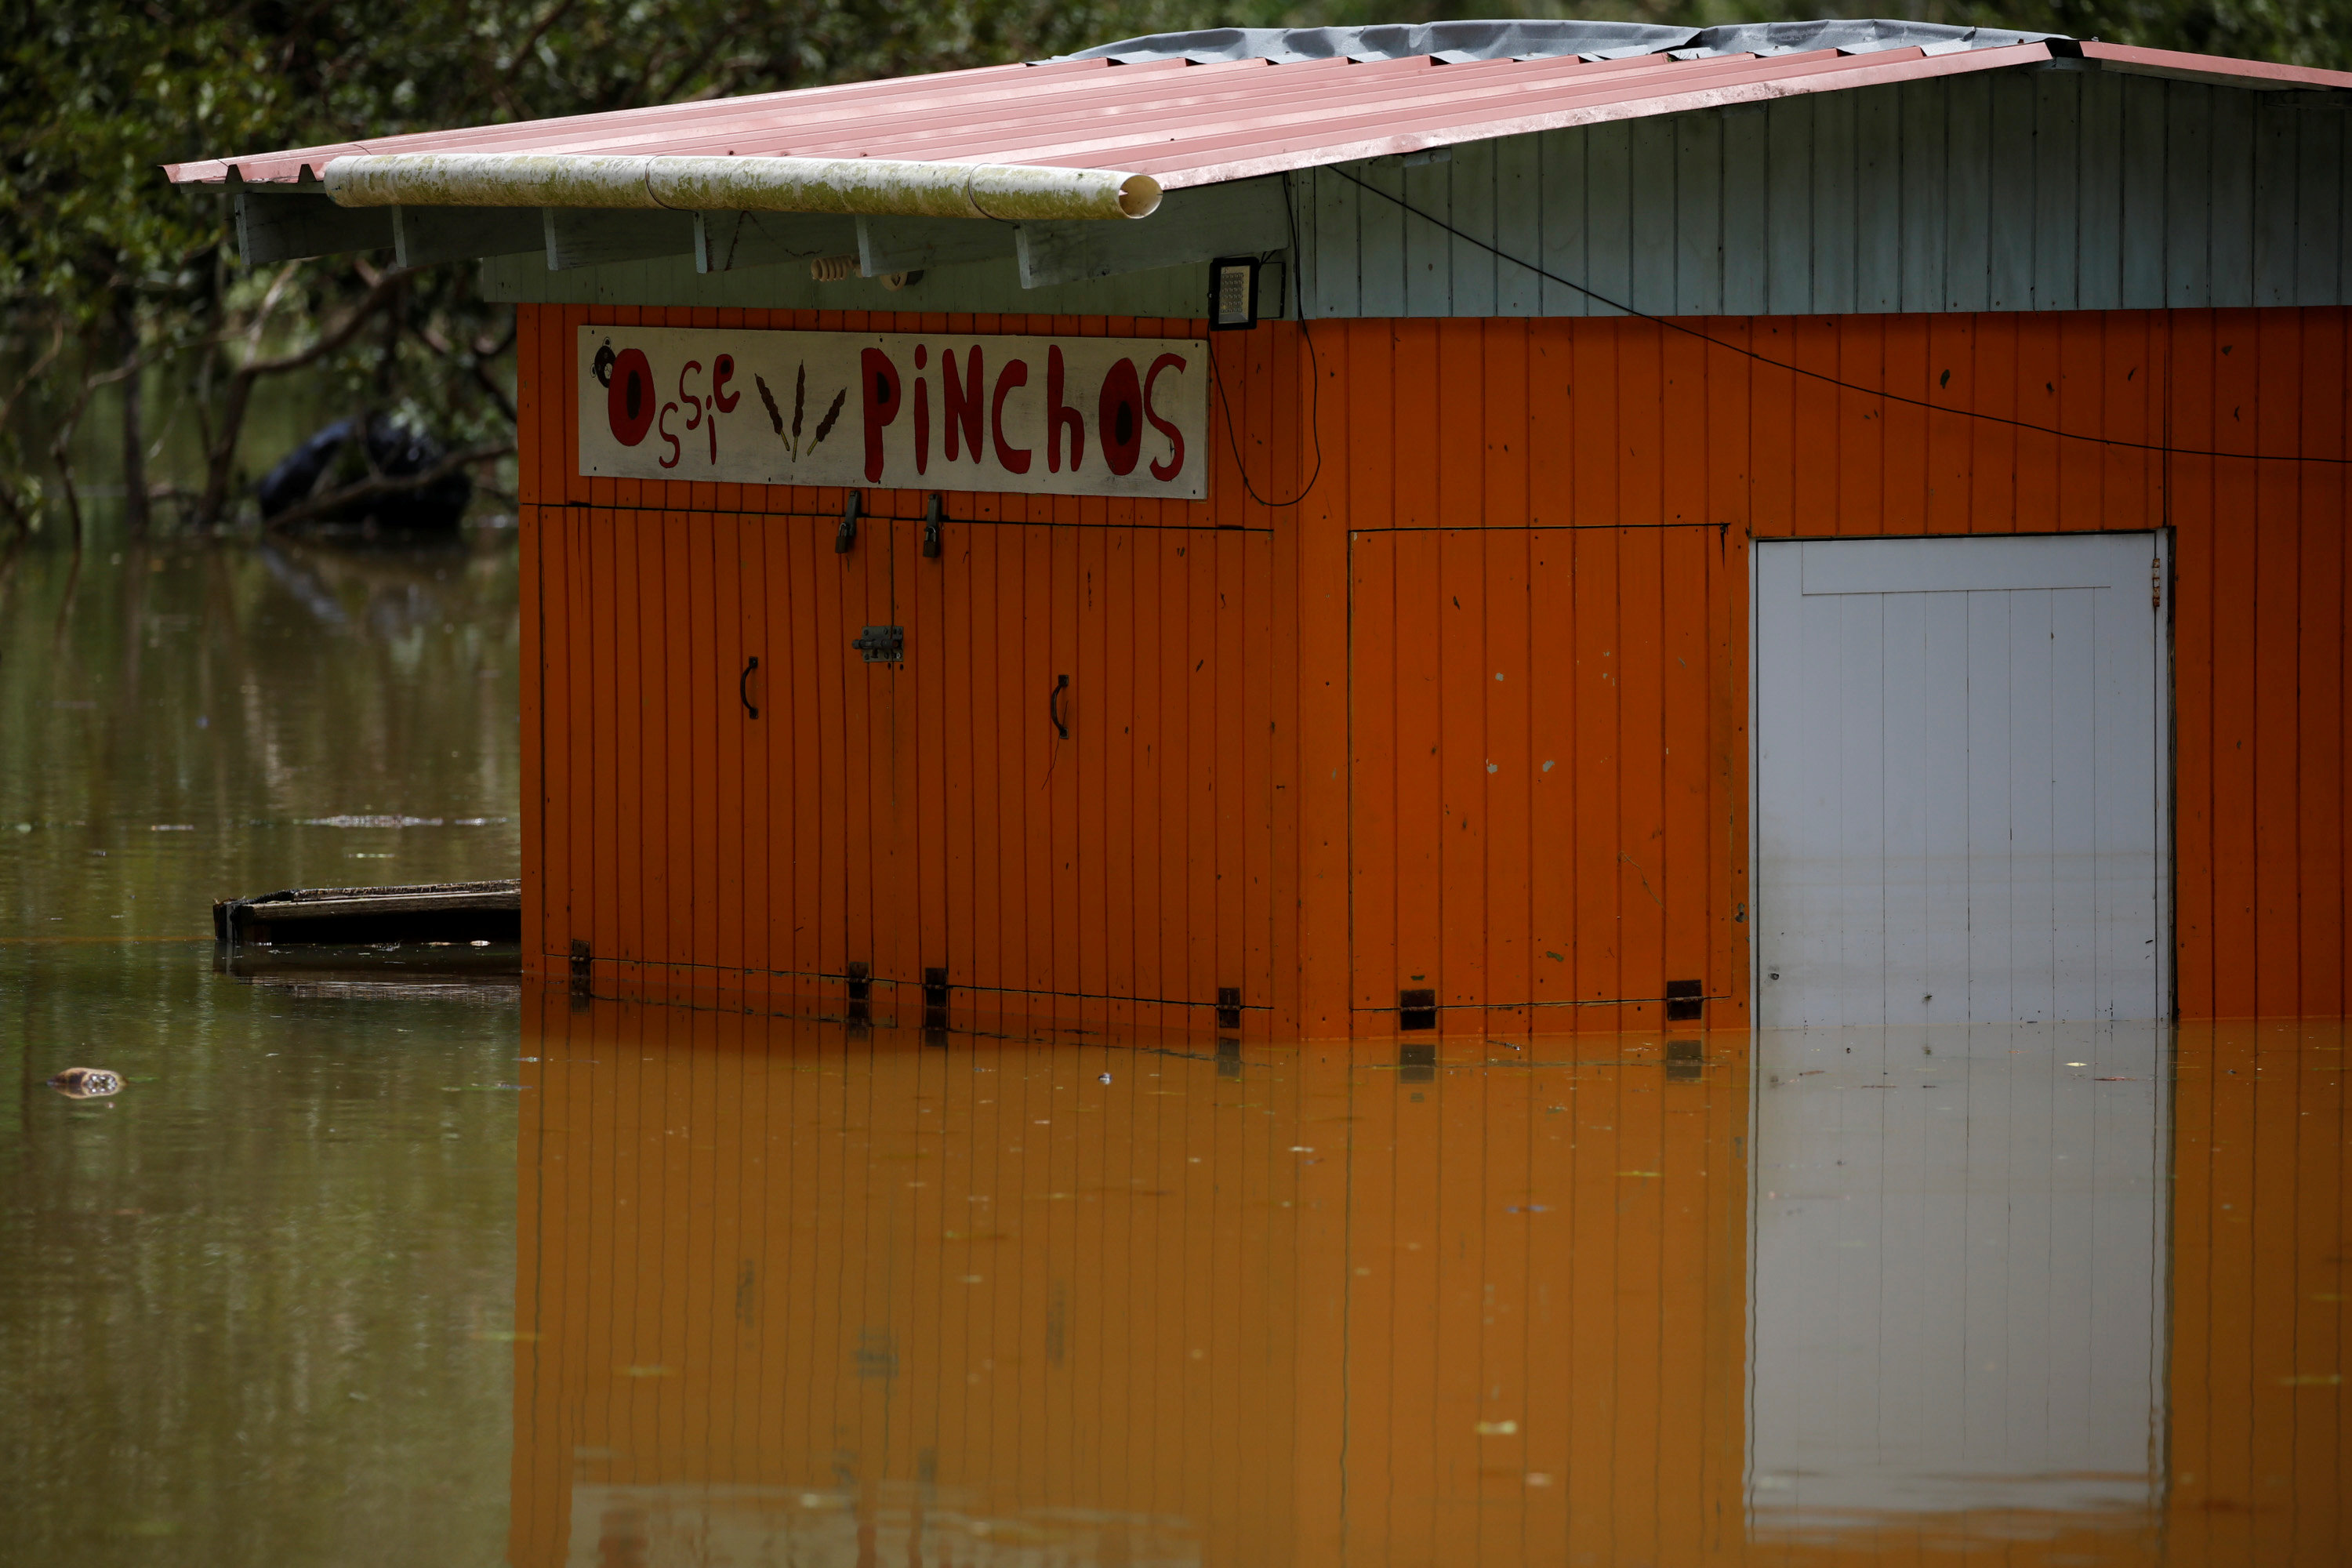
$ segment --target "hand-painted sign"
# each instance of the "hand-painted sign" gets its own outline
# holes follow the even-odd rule
[[[580,329],[579,468],[584,476],[856,487],[919,488],[1194,499],[1206,497],[1208,352],[1201,341],[589,327]]]

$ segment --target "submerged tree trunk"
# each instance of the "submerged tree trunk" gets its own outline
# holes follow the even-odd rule
[[[125,351],[122,381],[121,434],[125,523],[132,537],[142,536],[148,529],[150,515],[144,450],[142,350],[135,300],[126,289],[118,296],[117,319]]]
[[[380,277],[341,324],[319,337],[306,349],[272,360],[249,360],[232,374],[220,412],[220,421],[207,457],[205,484],[194,515],[198,525],[209,528],[220,526],[228,511],[238,443],[254,384],[261,377],[298,371],[337,351],[355,336],[383,305],[394,289],[400,275],[394,269]],[[252,338],[258,343],[258,321]]]

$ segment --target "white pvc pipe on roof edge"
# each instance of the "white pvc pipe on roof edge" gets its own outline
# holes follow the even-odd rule
[[[341,206],[506,206],[796,212],[1011,220],[1142,218],[1158,208],[1162,188],[1149,175],[1101,170],[869,159],[454,153],[344,155],[329,161],[322,174],[326,194]]]

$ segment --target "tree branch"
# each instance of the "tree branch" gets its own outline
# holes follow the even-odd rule
[[[516,73],[551,27],[572,9],[577,0],[559,0],[541,17],[520,45],[517,47],[500,80],[501,88],[511,83]]]
[[[36,360],[5,399],[0,401],[0,426],[5,426],[17,401],[27,389],[37,381],[60,353],[67,333],[65,320],[61,314],[53,321],[53,334],[49,345]]]
[[[505,332],[494,342],[478,339],[472,342],[464,357],[470,378],[512,424],[518,420],[518,411],[510,399],[487,371],[486,364],[502,355],[514,345],[517,334],[517,318],[509,313]],[[443,359],[460,359],[460,350],[428,319],[412,328],[418,339]]]
[[[225,397],[220,427],[207,457],[207,481],[198,507],[197,521],[205,525],[217,524],[226,507],[228,487],[245,414],[254,383],[261,377],[302,369],[347,344],[392,295],[407,273],[394,267],[376,277],[369,292],[352,310],[345,321],[302,350],[271,360],[252,360],[236,369]],[[265,311],[277,297],[284,281],[283,276],[265,304]]]

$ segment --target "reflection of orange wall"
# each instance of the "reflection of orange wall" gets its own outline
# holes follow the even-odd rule
[[[1643,1037],[1532,1053],[1489,1041],[1448,1041],[1435,1068],[1399,1068],[1392,1045],[1287,1048],[1219,1064],[1213,1043],[1153,1050],[873,1030],[605,1001],[585,1006],[535,994],[520,1154],[513,1562],[624,1562],[661,1515],[761,1521],[822,1513],[890,1563],[984,1563],[989,1542],[1049,1542],[1076,1563],[1160,1554],[1216,1563],[1694,1563],[1880,1565],[1950,1561],[1957,1546],[2000,1563],[2337,1563],[2347,1555],[2347,1128],[2340,1028],[2189,1030],[2179,1042],[2169,1295],[2169,1500],[2157,1518],[1900,1518],[1818,1541],[1748,1541],[1743,1509],[1748,1092],[1741,1037],[1712,1036],[1704,1069],[1667,1067]],[[607,1540],[571,1539],[576,1518]]]
[[[765,963],[769,985],[838,1001],[849,961],[899,986],[944,963],[962,1006],[1055,1006],[1087,1023],[1206,1028],[1218,987],[1238,988],[1250,1032],[1321,1037],[1391,1031],[1399,989],[1436,988],[1451,1031],[1654,1027],[1666,980],[1699,979],[1718,1026],[1746,1015],[1747,560],[1750,537],[2174,529],[2179,1003],[2188,1016],[2336,1016],[2347,1009],[2344,479],[2340,467],[2237,457],[2345,454],[2347,311],[2341,309],[1709,321],[1724,349],[1638,320],[1340,321],[1219,335],[1211,500],[1191,503],[955,493],[959,537],[997,541],[969,563],[915,555],[923,494],[866,491],[869,542],[849,558],[830,551],[842,490],[582,479],[570,442],[576,328],[589,322],[844,330],[1191,334],[1181,321],[521,306],[526,916],[547,969],[589,941],[604,987],[702,984]],[[806,735],[747,749],[734,699],[746,637],[765,642],[761,680]],[[880,606],[923,634],[889,682],[847,662],[846,632]],[[1047,746],[1047,690],[1071,672],[1079,722],[1059,753]],[[1738,349],[1936,405],[1887,404],[1746,358]],[[1215,565],[1159,559],[1186,531],[1218,537]],[[2064,427],[2121,445],[2058,440],[2001,421]]]
[[[2342,1024],[2189,1026],[2181,1032],[2177,1088],[2172,1266],[2170,1546],[2175,1563],[2337,1564],[2352,1560],[2352,1163],[2346,1156],[2352,1126],[2342,1079],[2348,1032]]]
[[[1036,1531],[1083,1563],[1173,1542],[1205,1563],[1450,1562],[1474,1541],[1483,1562],[1684,1561],[1738,1540],[1746,1089],[1737,1063],[1668,1073],[1653,1045],[1590,1063],[1401,1071],[1392,1052],[1286,1051],[1222,1068],[1208,1041],[1194,1055],[953,1037],[943,1050],[898,1029],[848,1040],[842,1027],[604,1001],[578,1013],[553,993],[535,999],[521,1152],[513,1562],[627,1561],[660,1510],[792,1517],[807,1491],[895,1563],[928,1527],[923,1563],[982,1561],[985,1543]],[[597,1503],[603,1546],[569,1539],[582,1498]]]
[[[1432,1077],[1332,1059],[1299,1141],[1322,1148],[1344,1135],[1352,1150],[1343,1169],[1317,1166],[1350,1223],[1305,1301],[1326,1302],[1345,1343],[1343,1379],[1303,1413],[1345,1436],[1325,1475],[1345,1493],[1339,1539],[1303,1532],[1302,1561],[1382,1563],[1696,1563],[1740,1539],[1747,1079],[1737,1060],[1695,1070],[1663,1067],[1655,1040],[1614,1042],[1582,1063],[1538,1047],[1524,1052],[1481,1040],[1461,1042]]]
[[[541,1107],[523,1134],[522,1241],[519,1369],[514,1562],[562,1563],[572,1487],[811,1489],[847,1498],[864,1528],[905,1539],[923,1506],[1027,1529],[1057,1510],[1100,1510],[1117,1525],[1177,1517],[1209,1523],[1200,1549],[1215,1562],[1284,1562],[1294,1508],[1299,1205],[1296,1074],[1219,1080],[1213,1062],[1097,1049],[1056,1052],[957,1037],[953,1050],[923,1047],[912,1030],[850,1042],[842,1028],[607,1003],[573,1016],[560,996],[535,1038]]]

